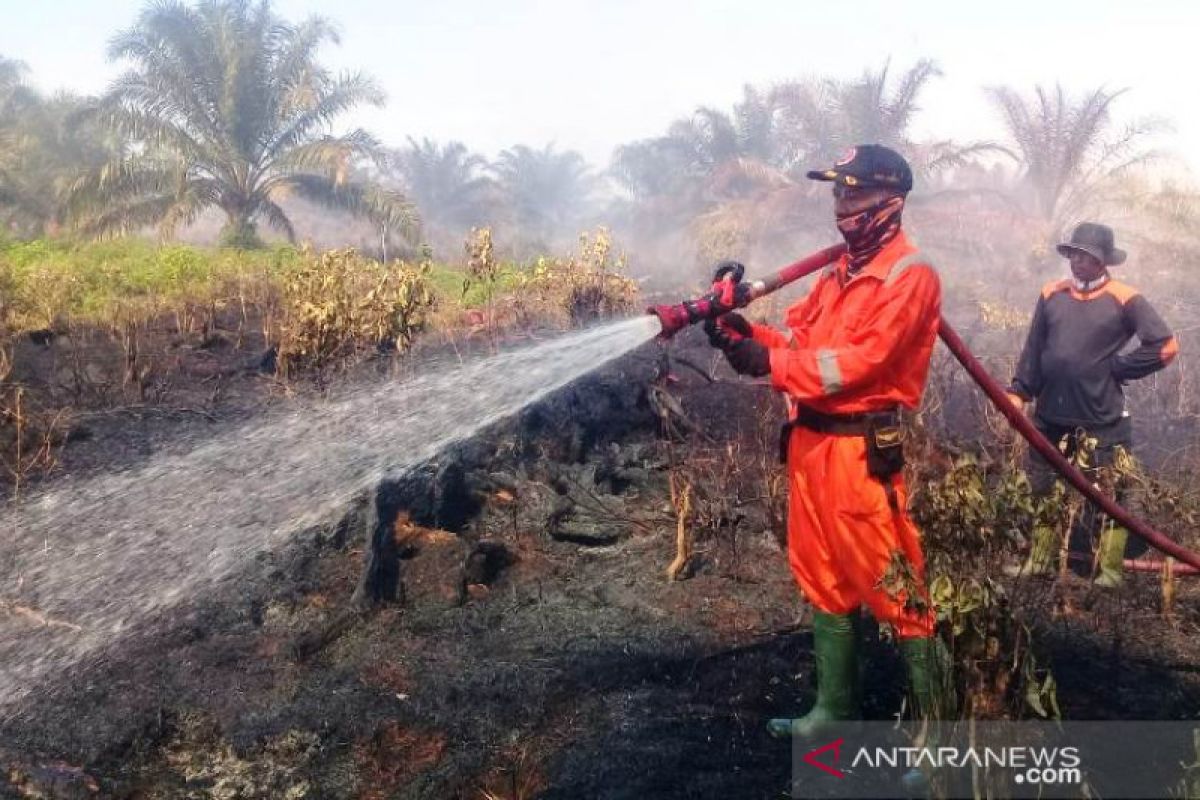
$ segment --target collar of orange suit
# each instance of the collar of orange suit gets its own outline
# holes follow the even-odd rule
[[[870,276],[881,281],[886,280],[895,261],[904,255],[916,249],[915,245],[909,240],[902,226],[895,236],[888,242],[884,246],[868,264],[856,273],[849,273],[849,256],[845,254],[833,268],[834,273],[840,286],[844,287],[852,280],[856,281],[866,276]]]
[[[851,276],[855,275],[881,251],[899,233],[905,198],[898,194],[855,214],[837,215],[837,225],[847,245],[849,257],[848,271]]]

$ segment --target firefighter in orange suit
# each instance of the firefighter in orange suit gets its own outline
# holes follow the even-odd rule
[[[900,409],[917,407],[923,393],[940,318],[940,282],[935,270],[901,228],[901,214],[913,181],[910,166],[896,151],[877,145],[862,145],[847,152],[832,168],[808,173],[810,179],[832,182],[837,224],[847,244],[847,253],[823,272],[809,294],[786,312],[787,333],[751,323],[733,312],[705,325],[710,339],[738,373],[769,378],[773,387],[786,395],[791,411],[784,442],[789,482],[788,538],[790,567],[803,593],[815,610],[813,627],[818,689],[815,706],[802,718],[770,720],[769,729],[775,735],[817,736],[832,722],[860,716],[857,646],[853,617],[862,604],[894,629],[907,666],[914,706],[922,717],[944,716],[952,706],[949,655],[937,636],[926,590],[920,534],[906,510],[907,495],[902,473]],[[882,586],[905,563],[915,579],[907,591]]]

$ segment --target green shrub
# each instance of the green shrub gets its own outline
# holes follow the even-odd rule
[[[952,462],[935,468],[925,465],[913,496],[912,513],[922,532],[932,601],[940,628],[950,636],[960,691],[966,700],[965,715],[982,719],[1022,717],[1031,711],[1038,716],[1059,716],[1054,678],[1035,655],[1032,632],[1013,607],[1003,584],[996,578],[997,566],[1012,560],[1020,532],[1030,530],[1041,511],[1031,495],[1025,474],[1011,465],[984,461],[972,455],[961,455]]]
[[[182,245],[159,246],[136,238],[82,244],[45,239],[0,244],[0,284],[4,288],[9,320],[14,332],[74,324],[109,326],[133,314],[152,315],[176,310],[182,304],[210,304],[231,301],[229,294],[250,277],[272,283],[299,255],[290,247],[250,252],[206,249]]]
[[[280,361],[285,372],[296,367],[320,369],[369,348],[388,348],[398,351],[407,350],[416,334],[425,326],[427,311],[433,306],[434,298],[428,278],[429,265],[395,261],[385,264],[364,258],[351,248],[318,254],[305,250],[296,269],[289,272],[283,283],[283,319],[280,344]]]

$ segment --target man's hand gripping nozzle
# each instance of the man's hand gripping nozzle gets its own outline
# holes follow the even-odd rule
[[[745,267],[736,261],[725,261],[718,265],[710,291],[701,297],[672,305],[657,305],[647,308],[647,313],[657,316],[662,326],[659,338],[664,340],[669,339],[685,327],[703,321],[716,318],[746,305],[759,295],[755,292],[755,285],[743,282]]]
[[[744,281],[745,267],[738,262],[726,261],[718,264],[711,290],[699,298],[672,305],[656,305],[648,308],[647,313],[657,316],[662,327],[658,339],[668,340],[685,327],[710,319],[715,319],[730,312],[744,307],[754,300],[778,289],[833,262],[846,251],[842,243],[823,249],[785,267],[765,279],[751,282]]]

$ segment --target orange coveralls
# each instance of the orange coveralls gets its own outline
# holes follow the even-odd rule
[[[808,295],[788,310],[785,319],[791,338],[767,326],[753,325],[754,339],[770,349],[771,385],[788,395],[791,402],[824,414],[842,415],[918,406],[923,391],[940,320],[940,282],[936,272],[901,231],[878,255],[847,283],[847,256],[826,269]],[[898,509],[892,509],[882,483],[867,473],[865,437],[819,433],[799,425],[792,430],[788,452],[789,492],[788,532],[790,569],[804,594],[815,607],[827,613],[846,614],[865,604],[879,621],[892,624],[901,638],[930,636],[933,628],[933,612],[917,613],[906,605],[904,593],[892,596],[879,585],[897,550],[907,558],[919,586],[924,587],[924,564],[919,531],[905,510],[907,498],[902,472],[892,478]]]

